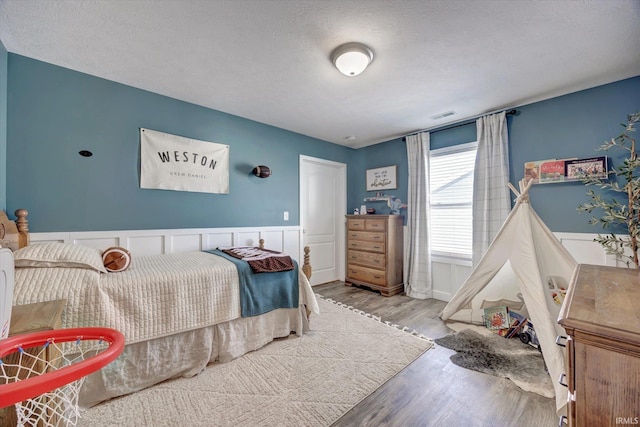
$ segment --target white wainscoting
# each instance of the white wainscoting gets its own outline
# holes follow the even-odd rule
[[[303,256],[301,244],[302,238],[300,226],[291,226],[283,227],[260,227],[146,230],[60,232],[30,233],[31,244],[47,242],[59,242],[80,244],[101,249],[116,246],[127,248],[135,256],[140,256],[213,249],[219,246],[258,246],[260,239],[264,239],[266,248],[288,253],[299,263]],[[433,293],[435,299],[449,301],[468,277],[472,269],[470,261],[451,260],[439,258],[432,261]],[[625,266],[610,255],[607,255],[601,245],[593,241],[597,234],[583,233],[554,233],[575,259],[579,263],[615,266]],[[310,254],[312,267],[314,254]]]
[[[300,263],[300,259],[302,252],[301,241],[301,231],[299,226],[289,226],[283,227],[269,226],[262,227],[216,228],[192,229],[138,230],[106,231],[58,232],[30,233],[30,244],[49,242],[58,242],[80,244],[104,250],[109,247],[116,246],[123,247],[129,250],[133,256],[142,256],[214,249],[219,246],[258,246],[260,239],[264,239],[265,248],[285,252]]]
[[[433,294],[435,299],[446,301],[450,301],[453,296],[461,286],[470,274],[472,269],[471,263],[457,260],[449,260],[442,258],[432,260]],[[597,234],[583,233],[553,233],[561,242],[578,263],[585,264],[605,265],[612,266],[625,267],[626,265],[616,260],[615,256],[607,255],[602,246],[598,243],[593,241]]]

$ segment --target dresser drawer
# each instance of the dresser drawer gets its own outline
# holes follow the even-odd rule
[[[369,219],[365,220],[365,229],[368,231],[379,231],[383,232],[387,230],[387,222],[386,220],[378,219]]]
[[[377,232],[359,231],[348,231],[348,240],[358,240],[372,242],[378,242],[384,244],[385,242],[385,234]]]
[[[380,253],[385,253],[385,244],[383,243],[374,242],[359,240],[355,240],[349,239],[347,243],[347,249],[353,249],[357,250],[370,251]]]
[[[386,281],[385,272],[383,271],[368,268],[364,267],[349,265],[347,269],[347,278],[383,286],[387,285]]]
[[[384,219],[377,219],[369,218],[371,219],[361,218],[363,219],[357,218],[359,219],[349,219],[348,224],[348,230],[353,230],[382,231],[383,232],[387,230],[387,221]]]
[[[349,231],[350,230],[365,230],[365,219],[363,218],[361,219],[349,219],[347,223]]]
[[[377,268],[386,269],[386,259],[385,255],[380,253],[364,252],[352,250],[348,250],[347,259],[348,264],[350,265],[353,263]]]

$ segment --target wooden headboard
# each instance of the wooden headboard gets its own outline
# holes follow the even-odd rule
[[[15,221],[9,219],[4,211],[0,211],[0,245],[15,250],[29,245],[29,235],[27,215],[28,215],[28,211],[24,209],[19,209],[14,212],[17,218]]]

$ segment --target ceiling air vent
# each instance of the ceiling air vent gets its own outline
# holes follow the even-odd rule
[[[430,117],[430,119],[434,120],[438,120],[444,118],[455,115],[455,112],[453,111],[446,111],[448,112],[441,113]]]

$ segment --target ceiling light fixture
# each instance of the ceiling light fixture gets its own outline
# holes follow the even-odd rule
[[[334,50],[331,55],[331,60],[338,70],[347,76],[355,76],[361,74],[373,60],[373,53],[371,49],[360,43],[352,42],[341,45]]]

